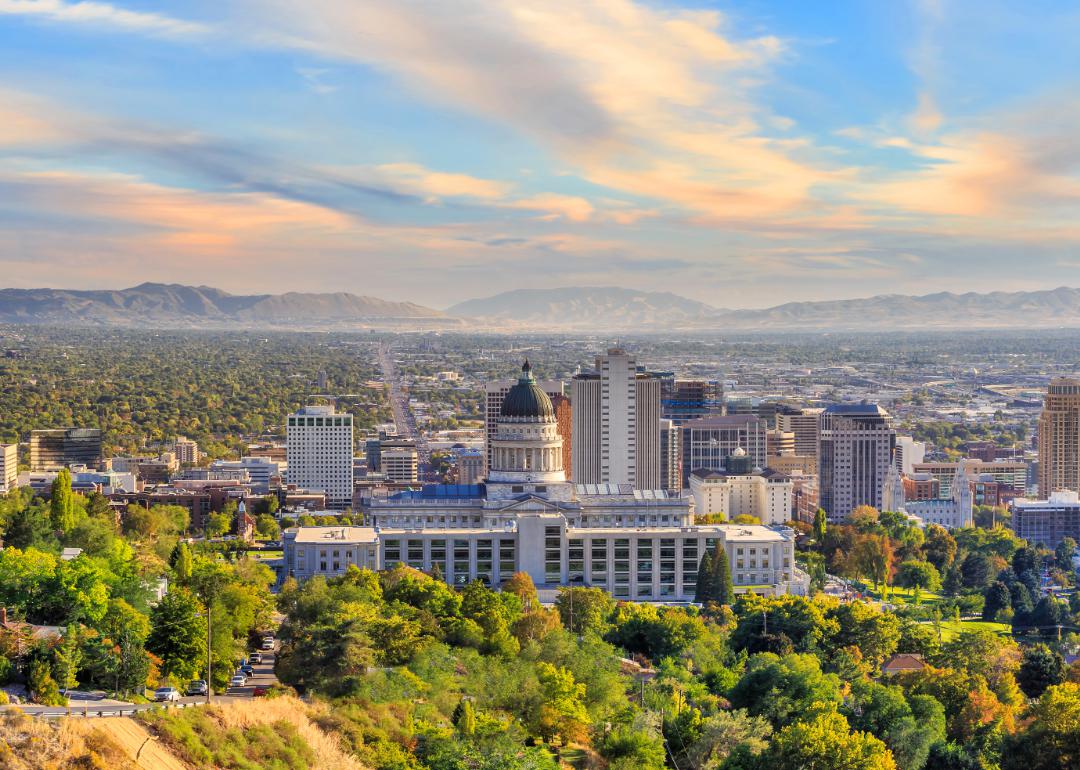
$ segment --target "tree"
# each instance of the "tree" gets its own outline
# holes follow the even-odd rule
[[[72,478],[69,470],[65,468],[58,473],[52,484],[50,502],[51,520],[53,528],[58,531],[67,532],[75,526],[75,506],[72,489]]]
[[[549,663],[541,661],[535,665],[542,695],[542,704],[540,708],[538,729],[541,735],[548,740],[558,737],[566,741],[573,741],[582,738],[586,731],[589,719],[585,703],[586,685],[575,681],[573,674],[566,668],[557,667]]]
[[[1025,648],[1023,657],[1017,677],[1017,682],[1024,693],[1031,698],[1038,698],[1051,686],[1059,684],[1064,681],[1067,671],[1067,667],[1063,658],[1060,654],[1043,644],[1035,644]]]
[[[264,513],[257,516],[256,521],[256,530],[260,537],[267,539],[275,539],[279,537],[281,531],[281,527],[277,521],[272,515]],[[276,497],[270,498],[276,501]]]
[[[82,656],[81,645],[82,639],[79,627],[73,624],[68,626],[60,643],[54,650],[54,663],[53,668],[54,676],[60,688],[65,692],[75,688],[78,684],[77,675],[82,663]]]
[[[701,557],[698,567],[696,579],[695,596],[695,601],[703,605],[715,600],[715,589],[713,581],[713,563],[711,554],[706,550]]]
[[[712,599],[722,605],[729,605],[733,603],[735,595],[730,565],[726,549],[722,543],[718,541],[715,547],[712,563]]]
[[[970,589],[983,590],[989,583],[993,575],[993,568],[989,557],[981,552],[974,551],[967,554],[962,563],[960,568],[963,587]]]
[[[538,595],[534,582],[528,572],[516,572],[501,586],[501,592],[517,596],[523,608],[528,609],[540,607]]]
[[[1029,625],[1038,627],[1040,633],[1048,636],[1056,634],[1058,626],[1065,624],[1068,619],[1068,609],[1066,604],[1052,596],[1048,595],[1041,598],[1035,606],[1031,613]]]
[[[827,515],[823,508],[819,507],[815,513],[813,525],[813,533],[815,541],[820,545],[824,543],[827,531]]]
[[[1011,564],[1013,571],[1018,575],[1022,574],[1030,570],[1037,570],[1039,566],[1039,559],[1037,551],[1033,548],[1029,546],[1018,548],[1013,554]]]
[[[62,696],[46,660],[40,658],[33,661],[30,666],[28,681],[28,687],[37,703],[44,705],[57,706],[66,705],[67,699]]]
[[[943,526],[932,524],[927,527],[923,548],[927,558],[942,574],[953,564],[958,548],[955,538]]]
[[[1067,571],[1072,571],[1073,567],[1073,558],[1077,548],[1077,543],[1072,537],[1063,537],[1055,549],[1055,561],[1059,569]]]
[[[767,760],[761,765],[772,770],[895,770],[896,765],[892,755],[883,742],[871,735],[861,732],[851,732],[843,715],[833,712],[819,715],[807,721],[800,721],[786,727],[777,734],[765,756]]]
[[[173,587],[151,611],[151,622],[152,630],[146,642],[146,648],[163,660],[161,670],[164,675],[187,679],[193,678],[205,664],[206,631],[205,620],[198,616],[206,610],[191,591],[183,587]]]
[[[908,560],[900,564],[897,575],[897,585],[909,588],[917,588],[932,591],[938,591],[941,587],[941,580],[937,568],[928,561]]]
[[[230,531],[232,524],[232,517],[227,513],[222,512],[218,513],[209,513],[205,527],[205,533],[207,538],[215,538],[220,537],[226,534]]]
[[[740,709],[732,711],[720,711],[704,720],[701,724],[696,738],[686,752],[693,768],[719,768],[736,751],[754,755],[758,755],[768,747],[768,739],[772,732],[772,727],[765,718],[749,716],[745,710]]]
[[[857,646],[868,663],[876,670],[896,651],[900,638],[900,626],[898,617],[891,613],[883,613],[871,605],[861,602],[852,602],[839,605],[834,612],[838,630],[831,641],[838,647]]]
[[[184,582],[190,579],[192,574],[193,562],[191,550],[187,543],[181,541],[174,549],[170,560],[170,564],[177,578],[180,582]]]
[[[464,736],[472,736],[476,731],[476,714],[471,698],[463,698],[453,712],[451,719],[452,724],[454,724],[460,734]]]
[[[764,716],[777,728],[790,724],[805,716],[812,709],[840,703],[840,682],[836,674],[824,674],[816,657],[808,654],[793,654],[781,657],[771,653],[763,653],[750,657],[746,671],[728,695],[733,708],[744,708],[751,716]]]
[[[1080,731],[1077,727],[1080,723],[1080,684],[1064,683],[1047,688],[1038,701],[1031,708],[1025,729],[1006,739],[1002,750],[1001,763],[1002,770],[1055,770],[1080,767]]]
[[[8,547],[0,551],[0,605],[13,609],[19,609],[30,622],[43,622],[45,618],[45,608],[49,598],[49,585],[54,579],[58,560],[52,554],[43,552],[31,547],[23,551],[14,547]]]
[[[560,589],[555,605],[563,625],[568,630],[574,633],[583,634],[589,631],[602,635],[607,629],[609,617],[614,607],[614,601],[604,590],[594,587],[570,587]]]
[[[871,578],[875,587],[886,584],[891,574],[894,558],[894,554],[890,538],[883,534],[868,534],[860,537],[856,544],[852,555],[860,573]]]
[[[984,595],[984,602],[982,616],[983,621],[994,621],[1002,611],[1011,609],[1011,598],[1009,587],[999,580],[991,584],[987,589]]]

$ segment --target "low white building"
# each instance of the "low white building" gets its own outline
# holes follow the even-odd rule
[[[787,475],[772,470],[746,467],[750,459],[739,449],[733,456],[728,458],[726,470],[718,471],[699,469],[692,472],[689,479],[690,491],[694,501],[696,515],[724,514],[729,520],[740,515],[750,515],[756,517],[764,524],[782,524],[790,520],[793,503],[794,484]]]
[[[283,537],[285,570],[287,575],[303,580],[319,575],[327,577],[343,574],[351,565],[374,570],[381,569],[378,548],[378,536],[375,530],[369,527],[335,526],[303,527],[286,530]]]
[[[209,466],[210,472],[241,471],[247,471],[249,483],[254,494],[267,494],[273,478],[282,476],[283,471],[282,464],[265,457],[243,457],[238,461],[220,460],[213,461]]]
[[[1067,536],[1080,542],[1080,495],[1075,491],[1063,491],[1053,492],[1046,500],[1015,499],[1010,506],[1012,513],[1011,527],[1018,537],[1025,539],[1032,545],[1041,544],[1054,549]]]

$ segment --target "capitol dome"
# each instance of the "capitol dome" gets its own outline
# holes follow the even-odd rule
[[[539,386],[532,375],[530,363],[526,360],[522,367],[522,375],[516,385],[512,386],[506,395],[501,405],[500,416],[514,418],[527,418],[549,420],[555,420],[554,408],[550,398]]]

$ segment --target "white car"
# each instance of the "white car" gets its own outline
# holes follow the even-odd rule
[[[229,687],[242,687],[246,685],[246,678],[242,674],[238,674],[233,676],[230,680]]]
[[[273,637],[268,636],[263,638],[262,643],[262,649],[265,651],[269,651],[273,650],[274,646],[274,641]]]
[[[173,687],[160,687],[155,690],[153,700],[159,702],[174,702],[179,701],[180,697],[179,691]]]

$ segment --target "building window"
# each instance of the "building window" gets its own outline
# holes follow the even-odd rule
[[[557,583],[561,581],[561,561],[562,545],[561,528],[557,526],[547,526],[545,530],[545,583]]]

